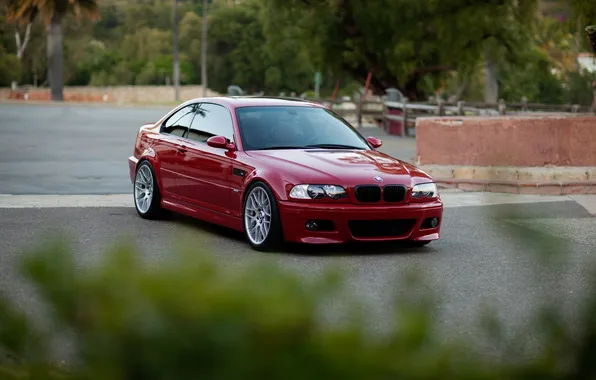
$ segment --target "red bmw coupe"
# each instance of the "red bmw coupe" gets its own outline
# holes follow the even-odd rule
[[[255,250],[270,250],[284,242],[313,243],[342,243],[350,241],[381,241],[404,240],[416,245],[424,245],[439,238],[443,207],[437,188],[431,177],[414,166],[377,151],[383,142],[374,137],[364,138],[347,122],[332,111],[318,104],[305,101],[257,97],[196,98],[179,105],[156,123],[142,126],[137,135],[133,156],[129,157],[130,177],[133,184],[134,201],[137,212],[142,218],[156,218],[166,209],[244,232],[249,243]]]

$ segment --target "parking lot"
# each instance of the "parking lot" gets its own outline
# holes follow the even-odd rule
[[[124,237],[139,244],[148,260],[167,260],[168,251],[180,238],[200,248],[209,247],[219,260],[232,263],[249,263],[256,259],[268,260],[306,276],[320,273],[329,266],[346,269],[350,289],[368,303],[373,327],[380,329],[392,320],[389,305],[396,289],[395,284],[406,268],[419,268],[427,275],[430,285],[439,291],[443,301],[440,307],[440,320],[455,335],[475,335],[473,323],[483,301],[494,302],[505,322],[514,324],[527,322],[527,310],[540,302],[542,294],[557,298],[560,306],[573,314],[575,297],[585,290],[588,263],[596,250],[596,219],[571,197],[510,197],[444,192],[446,206],[441,239],[424,248],[408,248],[398,244],[314,247],[289,246],[279,253],[259,253],[251,250],[242,235],[183,217],[162,221],[147,221],[138,217],[132,205],[131,187],[126,159],[130,155],[137,130],[143,123],[157,120],[166,112],[166,108],[125,108],[94,106],[17,105],[3,104],[0,108],[0,226],[0,288],[5,290],[25,307],[34,307],[27,287],[15,268],[25,249],[38,244],[42,236],[60,231],[66,233],[75,243],[81,265],[92,264],[116,238]],[[534,253],[534,246],[508,233],[512,229],[518,232],[533,232],[558,239],[564,245],[554,271],[546,271]],[[387,152],[405,160],[412,157],[411,146],[397,140],[384,145]]]

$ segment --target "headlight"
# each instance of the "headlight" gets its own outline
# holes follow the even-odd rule
[[[435,183],[425,183],[416,185],[412,189],[412,198],[438,198],[438,191],[437,187]]]
[[[347,193],[343,187],[334,185],[317,185],[301,184],[293,187],[290,192],[290,197],[297,199],[318,199],[322,198],[327,197],[334,199],[339,199],[347,197]]]

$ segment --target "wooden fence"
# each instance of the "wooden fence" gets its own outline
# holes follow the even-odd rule
[[[529,103],[524,99],[519,103],[507,103],[502,100],[495,104],[477,103],[468,103],[460,100],[456,103],[438,102],[408,102],[407,98],[400,102],[374,100],[359,102],[355,102],[343,100],[319,99],[307,99],[327,106],[343,117],[351,119],[358,128],[363,127],[363,119],[372,120],[376,124],[387,129],[394,122],[407,126],[399,134],[407,136],[415,134],[415,125],[417,117],[434,116],[490,116],[536,114],[596,115],[596,110],[590,107],[577,105],[537,104]]]

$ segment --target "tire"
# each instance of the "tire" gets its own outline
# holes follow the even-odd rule
[[[133,199],[137,213],[144,219],[158,219],[164,216],[164,210],[160,207],[161,197],[154,170],[151,164],[147,161],[142,161],[137,167],[135,175],[135,179],[133,185]],[[146,194],[142,198],[138,198],[142,193]]]
[[[283,233],[277,201],[271,189],[264,183],[259,181],[250,185],[246,191],[244,199],[242,216],[245,236],[252,249],[259,251],[271,251],[280,248],[283,242]],[[269,204],[269,217],[267,217],[267,209],[266,204],[257,204],[261,201],[266,200]],[[263,236],[263,231],[266,230],[267,220],[269,223],[269,228]]]

